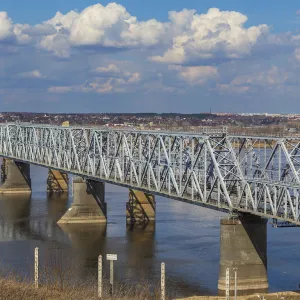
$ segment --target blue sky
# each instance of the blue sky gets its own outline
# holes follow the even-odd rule
[[[227,111],[300,112],[299,92],[300,58],[300,2],[293,0],[285,1],[277,0],[257,1],[232,0],[228,1],[190,0],[184,1],[172,0],[121,0],[115,3],[109,1],[55,0],[50,1],[32,0],[1,0],[0,8],[0,111],[34,111],[69,112],[115,111],[137,112],[141,111],[174,112]]]

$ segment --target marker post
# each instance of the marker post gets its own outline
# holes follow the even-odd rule
[[[161,300],[165,300],[165,263],[161,263]]]
[[[114,288],[114,261],[117,261],[117,254],[107,254],[106,258],[107,258],[108,261],[110,261],[110,292],[111,296],[113,296]]]
[[[34,274],[35,288],[38,288],[39,286],[39,248],[37,247],[35,248],[34,257]]]
[[[102,255],[99,255],[98,260],[98,297],[101,298],[102,298]]]

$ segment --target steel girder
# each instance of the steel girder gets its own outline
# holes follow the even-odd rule
[[[244,212],[293,223],[300,224],[299,214],[300,170],[300,139],[265,137],[233,136],[222,133],[203,134],[136,131],[89,128],[6,123],[0,125],[0,155],[6,157],[47,167],[89,178],[120,185],[216,209],[228,211]]]

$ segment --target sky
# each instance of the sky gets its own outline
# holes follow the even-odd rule
[[[295,0],[284,1],[280,0],[201,0],[163,0],[121,0],[117,2],[85,0],[26,0],[0,0],[0,111],[64,112],[177,112],[184,113],[217,112],[245,112],[300,113],[300,2]]]

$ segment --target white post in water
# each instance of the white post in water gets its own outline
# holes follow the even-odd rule
[[[165,300],[165,263],[161,263],[161,300]]]
[[[116,259],[117,261],[117,254],[107,254],[107,260],[111,261],[110,262],[110,284],[111,292],[111,296],[113,295],[114,287],[114,266],[113,268],[114,263],[113,263]]]
[[[230,277],[229,268],[227,268],[226,271],[226,300],[230,300]]]
[[[99,255],[98,260],[98,297],[101,298],[102,298],[102,257],[103,256]]]
[[[234,286],[234,290],[235,288],[234,293],[234,300],[237,300],[237,268],[233,268],[234,272],[235,272],[235,276],[234,281],[235,279]]]
[[[37,246],[35,249],[35,254],[34,258],[35,256],[34,271],[35,287],[36,288],[38,288],[39,282],[39,249]]]
[[[114,269],[113,264],[114,266],[114,261],[112,260],[110,260],[110,282],[111,292],[111,296],[113,296],[114,288]]]

